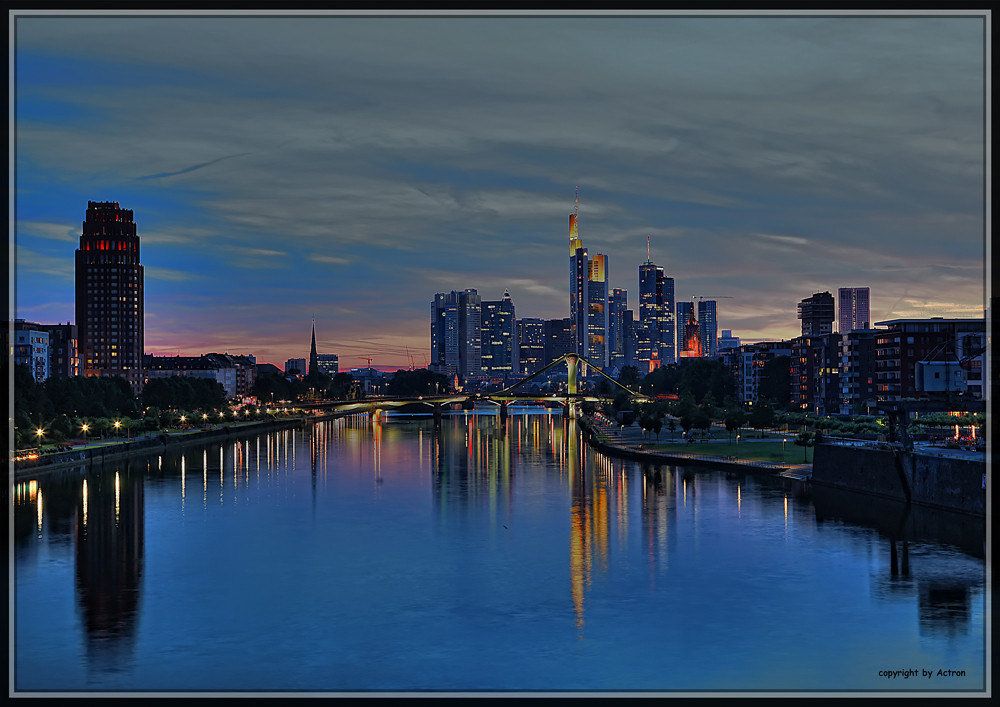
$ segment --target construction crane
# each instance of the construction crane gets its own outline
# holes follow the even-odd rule
[[[373,359],[374,358],[370,357],[358,356],[357,358],[364,360],[366,360],[368,364],[368,368],[371,368],[371,363]]]

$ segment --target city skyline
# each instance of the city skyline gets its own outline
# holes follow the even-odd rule
[[[676,283],[676,301],[721,298],[717,324],[747,342],[798,336],[797,303],[817,292],[869,286],[872,322],[903,317],[982,317],[985,290],[984,23],[978,15],[853,17],[691,16],[643,13],[636,16],[436,16],[264,15],[257,17],[123,14],[17,15],[12,43],[16,269],[16,318],[49,323],[74,321],[73,257],[88,201],[115,201],[134,213],[146,277],[146,352],[159,355],[225,351],[276,364],[306,355],[313,317],[320,354],[338,353],[343,371],[371,356],[376,366],[404,368],[430,360],[427,303],[436,293],[476,289],[485,301],[509,291],[519,318],[567,318],[566,221],[579,186],[579,235],[590,251],[610,256],[608,289],[627,289],[636,310],[639,269],[650,237],[653,261]]]

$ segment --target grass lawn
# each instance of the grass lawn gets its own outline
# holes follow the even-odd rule
[[[812,447],[806,449],[806,462],[803,461],[803,448],[793,443],[794,437],[790,437],[783,447],[781,440],[769,439],[762,440],[754,439],[729,442],[725,440],[690,443],[683,442],[675,443],[644,443],[644,449],[668,452],[678,452],[712,456],[732,456],[740,458],[779,462],[798,463],[808,463],[812,461]]]

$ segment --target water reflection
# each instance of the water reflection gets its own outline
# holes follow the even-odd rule
[[[920,634],[951,636],[968,632],[971,617],[973,597],[981,592],[985,577],[984,566],[971,558],[985,558],[985,520],[951,512],[825,487],[815,487],[813,491],[817,524],[844,522],[877,530],[883,560],[872,582],[874,594],[881,599],[917,598]],[[955,548],[955,552],[941,555],[938,546]],[[928,551],[929,544],[934,544],[935,552]]]
[[[86,633],[88,654],[94,666],[104,669],[119,669],[132,653],[142,586],[144,555],[144,508],[142,471],[134,471],[126,462],[121,469],[94,475],[86,479],[77,513],[75,545],[76,549],[76,580],[77,596]]]
[[[312,613],[345,630],[334,640],[311,615],[291,633],[255,613],[236,616],[232,627],[261,626],[261,644],[246,651],[268,652],[267,631],[286,637],[285,645],[321,646],[355,668],[348,653],[369,641],[349,637],[383,631],[370,641],[375,657],[406,633],[437,641],[456,663],[476,644],[469,626],[490,631],[500,653],[526,652],[540,664],[556,655],[569,672],[585,664],[599,682],[598,657],[613,664],[620,656],[599,654],[611,644],[633,663],[647,659],[632,641],[665,652],[677,666],[740,640],[731,627],[746,620],[747,632],[768,630],[757,618],[787,611],[792,624],[816,625],[816,607],[843,600],[834,610],[873,618],[911,612],[901,620],[912,634],[948,638],[981,632],[985,523],[977,520],[782,479],[668,465],[648,466],[598,455],[582,442],[575,422],[558,414],[496,416],[471,414],[445,416],[440,424],[363,415],[153,456],[139,461],[49,475],[14,487],[16,562],[49,573],[38,547],[61,545],[72,566],[86,661],[90,666],[151,671],[162,635],[137,641],[139,627],[150,633],[160,616],[140,620],[145,567],[161,567],[161,532],[177,530],[197,539],[224,528],[239,542],[256,538],[244,564],[311,580],[290,582],[287,591]],[[224,661],[213,624],[180,621],[172,646],[201,651],[192,661]],[[410,576],[402,602],[392,588],[369,584],[367,550],[374,565],[423,564]],[[858,570],[864,601],[821,583],[833,564]],[[341,555],[309,552],[316,540],[301,530],[316,527],[328,537],[352,537]],[[379,554],[402,529],[419,540],[428,527],[433,537],[423,550],[418,540]],[[44,631],[74,632],[56,622],[23,635],[26,641],[45,640]],[[159,594],[173,590],[174,577],[164,577],[164,586],[146,595],[148,617]],[[293,673],[309,660],[290,648],[284,668]],[[477,611],[457,616],[442,606],[462,605],[474,595]],[[389,599],[370,610],[361,598],[369,593]],[[531,563],[546,577],[523,577],[519,565]],[[521,630],[531,632],[539,652],[518,642]],[[279,508],[282,522],[264,526],[259,519]],[[210,555],[190,547],[191,556],[211,565]],[[727,597],[728,581],[748,594]],[[146,512],[151,523],[149,548],[145,543]],[[712,681],[707,668],[692,684]],[[784,646],[799,638],[787,629]],[[260,543],[260,527],[267,527],[267,543]],[[734,606],[752,609],[734,618]],[[206,568],[203,584],[217,581]],[[242,594],[255,598],[252,581]],[[529,527],[539,535],[514,532]]]

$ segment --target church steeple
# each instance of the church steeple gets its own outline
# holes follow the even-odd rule
[[[313,317],[310,357],[308,370],[308,374],[312,375],[319,372],[315,330],[315,321]]]

